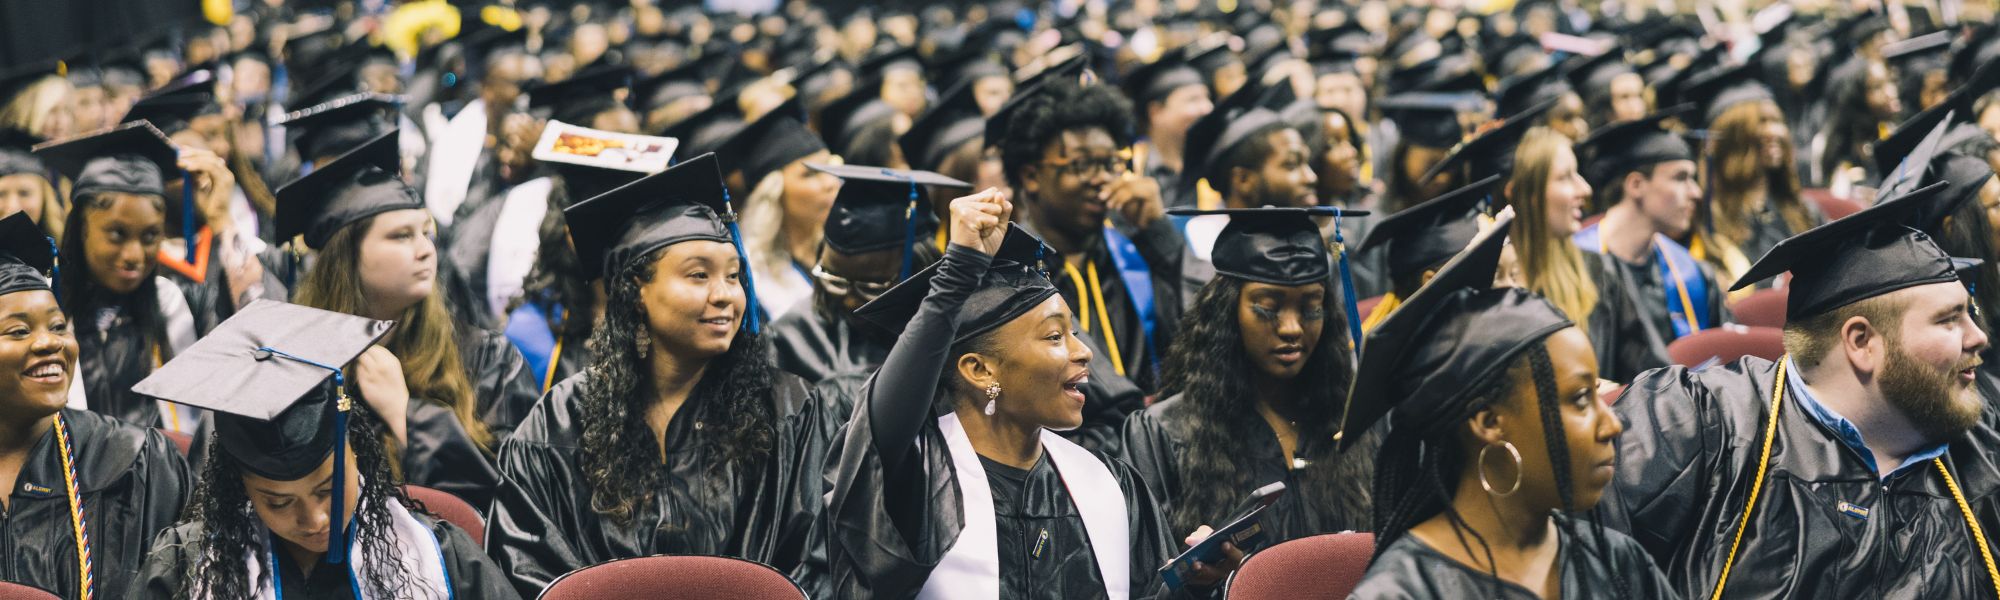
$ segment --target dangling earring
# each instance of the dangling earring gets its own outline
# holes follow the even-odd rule
[[[1486,492],[1496,497],[1506,497],[1518,491],[1521,485],[1522,477],[1522,458],[1516,447],[1509,442],[1503,441],[1499,445],[1490,444],[1483,447],[1477,455],[1479,483]],[[1487,451],[1496,447],[1501,447],[1506,450],[1513,460],[1516,471],[1516,477],[1511,487],[1504,492],[1498,492],[1490,482],[1486,472],[1486,462],[1485,458]]]
[[[635,336],[636,340],[636,352],[641,359],[648,358],[651,344],[650,336],[647,333],[642,331]]]
[[[996,410],[996,402],[1001,392],[1001,387],[996,383],[988,386],[985,390],[988,401],[984,407],[983,413],[988,416],[994,415]]]

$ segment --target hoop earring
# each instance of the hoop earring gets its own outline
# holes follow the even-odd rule
[[[1479,481],[1482,487],[1487,493],[1496,497],[1507,497],[1517,492],[1522,484],[1522,458],[1516,447],[1510,442],[1502,441],[1499,445],[1490,444],[1483,447],[1477,455]],[[1488,451],[1496,447],[1503,447],[1511,457],[1516,467],[1516,477],[1511,487],[1504,492],[1498,492],[1490,483],[1486,471],[1486,456]]]
[[[994,415],[996,411],[996,403],[997,399],[1001,393],[1001,387],[996,383],[988,386],[985,391],[988,400],[983,409],[983,413],[988,416]]]

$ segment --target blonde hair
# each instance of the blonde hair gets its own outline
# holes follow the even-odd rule
[[[755,186],[739,210],[744,247],[754,274],[781,273],[789,269],[793,258],[784,237],[785,220],[784,199],[785,182],[783,168],[766,174]],[[816,246],[823,231],[815,227],[810,233]]]
[[[67,206],[61,202],[55,186],[50,183],[45,176],[34,173],[19,173],[15,175],[31,177],[35,179],[35,186],[40,197],[41,217],[37,224],[45,234],[54,239],[59,245],[62,240],[67,218]]]
[[[1739,103],[1723,112],[1711,127],[1714,179],[1713,199],[1709,207],[1714,236],[1710,243],[1720,242],[1732,247],[1741,247],[1751,234],[1751,222],[1755,217],[1748,206],[1750,191],[1761,188],[1765,191],[1765,201],[1776,209],[1794,234],[1814,227],[1813,218],[1802,203],[1798,175],[1793,167],[1794,151],[1789,137],[1784,138],[1782,163],[1779,167],[1767,169],[1762,166],[1761,151],[1764,125],[1773,120],[1783,122],[1783,116],[1774,102],[1764,100]]]
[[[49,115],[57,109],[64,108],[64,104],[73,89],[66,79],[58,76],[50,75],[28,85],[11,100],[0,106],[0,128],[12,128],[42,137],[48,137]]]
[[[1588,273],[1581,253],[1569,236],[1558,235],[1549,230],[1547,193],[1557,153],[1571,147],[1572,140],[1550,128],[1538,126],[1528,131],[1518,148],[1507,188],[1508,198],[1519,217],[1514,220],[1510,233],[1515,248],[1525,288],[1543,296],[1569,316],[1580,329],[1588,330],[1588,320],[1599,299],[1599,292]]]

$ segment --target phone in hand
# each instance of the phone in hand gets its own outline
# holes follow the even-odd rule
[[[1223,559],[1223,544],[1233,544],[1239,550],[1247,554],[1263,548],[1268,541],[1261,523],[1261,514],[1284,495],[1287,486],[1282,482],[1274,482],[1256,489],[1241,502],[1228,520],[1208,537],[1169,561],[1158,570],[1169,590],[1179,590],[1193,574],[1196,563],[1213,564]]]

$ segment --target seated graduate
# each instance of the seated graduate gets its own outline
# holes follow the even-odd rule
[[[1676,589],[1687,595],[1739,597],[1972,597],[1995,592],[1988,508],[2000,484],[1990,458],[2000,444],[1993,411],[1974,386],[1980,353],[1989,346],[1953,260],[1917,227],[1937,210],[1947,184],[1937,182],[1779,243],[1733,285],[1738,289],[1790,270],[1786,356],[1776,362],[1751,357],[1700,372],[1674,366],[1645,373],[1628,388],[1615,409],[1630,425],[1618,443],[1623,452],[1606,524],[1628,531],[1662,564]]]
[[[499,451],[504,482],[490,511],[488,549],[524,596],[534,594],[568,571],[616,559],[663,554],[721,555],[760,561],[787,572],[804,557],[806,533],[821,504],[822,435],[833,428],[817,424],[815,406],[802,382],[772,367],[768,344],[746,317],[755,290],[727,221],[733,217],[715,158],[705,154],[565,210],[586,277],[604,277],[608,295],[606,317],[591,339],[591,367],[553,387]]]
[[[838,176],[844,181],[828,215],[817,260],[811,270],[814,291],[810,309],[793,310],[771,325],[776,366],[813,384],[843,373],[872,373],[887,354],[891,340],[878,339],[878,331],[854,326],[852,312],[936,260],[937,252],[933,242],[938,223],[928,198],[930,189],[968,189],[970,184],[927,171],[903,171],[871,166],[808,166]],[[829,417],[844,423],[845,409]]]
[[[1511,215],[1504,212],[1497,223],[1366,337],[1343,428],[1342,447],[1351,447],[1382,419],[1386,428],[1374,471],[1376,557],[1352,598],[1677,598],[1648,556],[1632,539],[1577,516],[1593,509],[1611,481],[1620,424],[1600,396],[1594,355],[1587,336],[1551,303],[1524,289],[1493,286]]]
[[[152,542],[143,570],[117,597],[165,600],[171,598],[251,599],[256,598],[516,598],[501,572],[462,529],[427,513],[405,495],[389,464],[380,410],[404,397],[396,382],[354,371],[353,386],[337,365],[352,365],[393,327],[392,323],[266,300],[252,304],[134,388],[138,393],[215,411],[209,451],[187,514]]]
[[[899,336],[883,366],[863,391],[828,473],[826,596],[844,598],[1122,598],[1160,595],[1164,586],[1156,571],[1174,552],[1166,520],[1138,475],[1122,461],[1109,460],[1050,432],[1081,426],[1091,351],[1074,329],[1075,318],[1042,267],[1060,256],[1025,231],[1007,224],[1013,207],[997,189],[953,200],[948,251],[943,259],[862,308],[855,316]],[[1206,565],[1183,592],[1218,583],[1242,556],[1231,548],[1228,565]]]
[[[1607,294],[1615,291],[1624,297],[1602,298],[1600,316],[1606,325],[1595,338],[1606,379],[1628,381],[1642,371],[1670,364],[1666,345],[1681,337],[1718,326],[1729,319],[1722,292],[1710,267],[1674,240],[1689,233],[1701,191],[1693,152],[1680,135],[1664,130],[1660,121],[1689,113],[1685,104],[1636,120],[1611,125],[1577,145],[1584,177],[1594,191],[1599,204],[1607,207],[1601,220],[1572,234],[1572,242],[1600,264],[1591,274],[1611,278],[1597,283]]]
[[[1233,109],[1224,107],[1197,120],[1186,135],[1192,148],[1186,170],[1182,171],[1174,186],[1192,197],[1203,181],[1221,196],[1222,205],[1214,208],[1303,207],[1317,206],[1317,179],[1303,137],[1274,111],[1263,108]],[[1217,273],[1212,256],[1220,233],[1231,221],[1229,214],[1219,212],[1191,217],[1184,227],[1187,257],[1183,259],[1183,297],[1194,298]]]
[[[1367,486],[1372,477],[1373,452],[1336,452],[1335,442],[1353,369],[1347,317],[1339,303],[1328,249],[1313,216],[1333,214],[1333,209],[1270,208],[1217,211],[1231,218],[1214,243],[1215,278],[1204,287],[1183,319],[1180,338],[1169,352],[1164,389],[1169,397],[1126,419],[1123,455],[1144,478],[1177,532],[1224,521],[1240,501],[1262,485],[1283,481],[1289,490],[1261,517],[1269,544],[1324,533],[1368,529],[1371,517]]]
[[[563,211],[567,207],[628,184],[650,173],[639,171],[551,161],[555,176],[536,179],[550,189],[538,207],[513,198],[529,185],[515,187],[500,218],[503,227],[510,227],[519,210],[541,209],[531,265],[521,283],[519,294],[506,303],[505,336],[522,352],[542,393],[592,364],[587,339],[601,321],[605,310],[603,282],[583,276]]]
[[[804,111],[797,102],[788,102],[749,123],[723,143],[718,151],[733,198],[741,198],[744,243],[751,269],[762,276],[765,287],[758,295],[756,317],[765,325],[797,308],[809,308],[814,287],[809,266],[822,241],[820,237],[842,180],[832,174],[808,168],[807,164],[830,164],[839,160],[806,125]]]
[[[115,598],[145,558],[144,549],[154,534],[170,525],[183,506],[189,480],[186,465],[171,442],[158,432],[118,422],[107,415],[63,407],[76,378],[78,344],[71,320],[60,308],[47,274],[54,265],[53,244],[26,214],[18,213],[0,219],[0,372],[17,374],[0,383],[0,487],[6,517],[0,526],[0,560],[8,581],[39,587],[66,599]]]
[[[1490,220],[1483,211],[1504,199],[1494,196],[1504,178],[1500,175],[1492,175],[1384,218],[1371,229],[1356,253],[1363,257],[1374,255],[1382,256],[1391,288],[1363,320],[1362,329],[1368,332],[1394,312],[1403,300],[1411,297],[1436,274],[1437,270],[1466,247]]]
[[[398,379],[410,399],[406,409],[378,414],[397,441],[390,455],[407,481],[450,492],[477,506],[487,502],[499,480],[492,449],[511,432],[535,401],[536,390],[520,354],[501,335],[457,322],[451,315],[437,276],[439,255],[432,237],[435,225],[416,192],[398,177],[397,133],[390,130],[279,190],[280,239],[302,236],[314,259],[297,282],[296,304],[397,323],[382,345],[362,358],[359,375]]]

